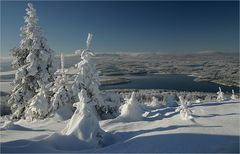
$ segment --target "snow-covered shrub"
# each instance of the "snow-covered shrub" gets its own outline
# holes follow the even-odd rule
[[[221,87],[219,87],[219,91],[217,93],[217,101],[219,102],[224,101],[225,97],[224,99],[224,94],[221,90]]]
[[[105,132],[100,128],[98,119],[95,114],[94,109],[94,101],[93,103],[87,94],[86,89],[82,89],[80,93],[79,94],[79,102],[73,104],[73,106],[77,108],[76,109],[74,113],[66,127],[62,130],[62,134],[71,136],[72,135],[77,137],[78,139],[91,144],[95,147],[98,147],[103,145],[103,140],[104,134]]]
[[[54,56],[54,52],[48,47],[46,38],[45,38],[39,25],[38,24],[38,18],[35,10],[32,4],[28,3],[27,14],[28,15],[24,17],[26,25],[21,28],[21,36],[22,38],[19,47],[12,50],[13,60],[12,64],[14,68],[18,68],[16,74],[14,82],[14,88],[12,91],[10,98],[8,102],[11,106],[12,114],[13,112],[12,118],[18,119],[24,117],[26,109],[28,108],[28,101],[33,98],[36,94],[37,89],[48,84],[53,81],[54,78],[53,75],[56,70],[55,60]]]
[[[179,95],[180,105],[175,111],[176,112],[180,112],[180,115],[183,120],[187,120],[192,119],[194,118],[190,115],[192,115],[192,111],[188,108],[187,101],[182,98],[184,97],[180,96]]]
[[[124,105],[120,107],[121,113],[118,118],[119,119],[123,118],[126,121],[137,121],[142,120],[143,117],[142,116],[143,111],[140,104],[139,103],[136,98],[136,93],[134,92],[133,91],[129,100],[127,100],[127,101]]]
[[[25,118],[28,120],[38,119],[42,119],[46,117],[48,113],[49,109],[49,99],[46,93],[45,87],[41,87],[39,90],[39,91],[29,102],[29,104],[26,110]]]
[[[91,101],[95,103],[95,106],[96,110],[101,117],[102,112],[103,113],[104,113],[103,106],[103,101],[101,96],[100,93],[99,87],[100,83],[98,73],[96,69],[96,65],[92,58],[94,55],[94,53],[89,50],[90,43],[92,38],[92,34],[89,33],[88,35],[87,42],[87,49],[84,49],[81,54],[81,61],[77,64],[76,64],[78,72],[76,76],[75,77],[74,82],[72,86],[73,97],[75,98],[75,101],[78,101],[77,94],[83,89],[85,89],[89,98],[91,99]]]

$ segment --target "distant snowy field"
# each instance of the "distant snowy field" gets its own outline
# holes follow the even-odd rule
[[[104,120],[100,121],[101,128],[109,134],[105,136],[104,142],[105,146],[100,148],[93,149],[89,148],[87,144],[80,141],[73,137],[67,137],[59,134],[69,120],[64,120],[58,116],[40,121],[35,121],[30,123],[23,120],[18,121],[11,125],[6,130],[2,129],[0,132],[1,142],[1,153],[14,152],[20,153],[35,152],[97,152],[102,153],[125,152],[135,152],[139,153],[160,152],[173,152],[177,153],[182,152],[189,152],[193,153],[198,152],[206,152],[211,153],[215,152],[228,153],[239,153],[239,132],[240,120],[239,116],[240,112],[240,101],[226,101],[221,103],[216,102],[200,103],[193,104],[190,108],[193,112],[194,120],[181,120],[179,113],[175,113],[175,108],[173,107],[149,109],[150,108],[145,108],[143,115],[143,120],[134,122],[127,122],[123,119],[118,119]],[[1,128],[7,118],[1,117]],[[69,111],[64,110],[65,118],[69,116]]]

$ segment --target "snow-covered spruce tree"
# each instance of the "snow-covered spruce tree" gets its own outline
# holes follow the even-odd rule
[[[130,99],[128,99],[126,103],[122,106],[120,107],[121,113],[118,118],[119,119],[121,119],[125,121],[138,121],[143,119],[142,115],[143,111],[143,110],[140,104],[136,98],[136,93],[134,92],[132,92]]]
[[[81,54],[81,61],[77,64],[76,65],[78,72],[76,76],[75,77],[72,87],[73,99],[74,97],[75,101],[78,101],[77,94],[81,91],[79,90],[85,89],[87,93],[87,96],[92,100],[90,101],[95,103],[95,107],[98,114],[101,118],[101,116],[104,112],[103,105],[103,101],[101,96],[100,93],[99,87],[100,83],[98,73],[96,69],[96,65],[92,58],[94,55],[94,53],[89,50],[93,34],[89,33],[88,36],[86,43],[87,44],[87,48],[82,51]]]
[[[218,97],[217,95],[217,101],[219,102],[224,101],[224,94],[221,90],[221,87],[219,87],[219,91],[217,93]]]
[[[180,106],[174,111],[176,112],[180,112],[180,115],[183,120],[187,120],[192,119],[194,118],[190,115],[192,115],[192,111],[188,108],[188,102],[185,100],[184,100],[182,96],[179,96],[180,104]]]
[[[53,112],[60,108],[62,106],[68,103],[70,103],[71,99],[70,91],[67,87],[67,77],[65,73],[64,66],[64,57],[62,53],[61,54],[61,69],[57,70],[55,73],[55,74],[57,77],[55,80],[53,85],[50,90],[53,92],[53,96],[51,98],[50,103],[49,112]]]
[[[13,84],[14,84],[14,88],[12,91],[10,98],[8,102],[11,106],[12,114],[12,119],[18,119],[25,116],[25,112],[31,102],[29,102],[36,94],[38,88],[43,87],[53,81],[53,75],[56,70],[56,65],[54,57],[54,52],[48,47],[46,38],[45,38],[39,25],[38,24],[38,18],[36,14],[36,10],[34,9],[32,4],[28,3],[28,7],[26,10],[27,14],[28,15],[24,17],[26,25],[21,28],[21,36],[22,38],[19,47],[12,50],[13,60],[12,64],[14,68],[17,68],[17,70]]]
[[[73,104],[73,106],[77,108],[76,109],[73,115],[65,128],[63,129],[62,134],[71,136],[71,135],[75,136],[80,140],[90,143],[93,147],[99,147],[103,145],[103,139],[105,132],[100,128],[98,119],[95,114],[95,112],[92,106],[95,104],[92,100],[87,93],[87,91],[83,88],[79,94],[78,93],[79,98],[79,102]]]

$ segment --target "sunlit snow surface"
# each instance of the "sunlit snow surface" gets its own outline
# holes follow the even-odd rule
[[[98,148],[92,148],[86,143],[77,139],[73,136],[66,136],[60,135],[61,130],[66,126],[68,120],[64,121],[58,116],[40,121],[35,121],[30,123],[23,120],[14,123],[12,129],[3,129],[0,131],[1,135],[1,152],[5,153],[8,152],[24,153],[29,152],[101,152],[105,153],[122,152],[147,152],[145,153],[154,152],[173,152],[177,153],[182,152],[189,152],[193,153],[198,152],[206,152],[210,153],[215,152],[228,153],[232,152],[239,153],[239,128],[240,120],[239,116],[240,112],[240,101],[227,101],[220,103],[216,102],[200,103],[194,104],[190,107],[194,119],[190,120],[182,120],[179,113],[174,111],[177,108],[157,108],[145,109],[145,113],[143,113],[143,121],[127,122],[123,120],[119,120],[115,119],[100,121],[101,128],[109,134],[104,137],[104,147]],[[2,116],[1,121],[1,127],[3,126],[5,120]]]

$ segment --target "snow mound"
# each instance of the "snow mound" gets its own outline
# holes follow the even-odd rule
[[[121,107],[121,112],[120,116],[118,116],[116,120],[130,121],[139,121],[143,119],[142,113],[143,115],[143,110],[138,102],[136,98],[136,96],[135,92],[133,92],[130,99],[127,102],[127,103],[122,106]]]
[[[1,131],[4,130],[15,130],[22,131],[33,130],[25,127],[23,127],[17,124],[13,124],[15,123],[11,121],[5,121],[3,125],[0,129]]]

